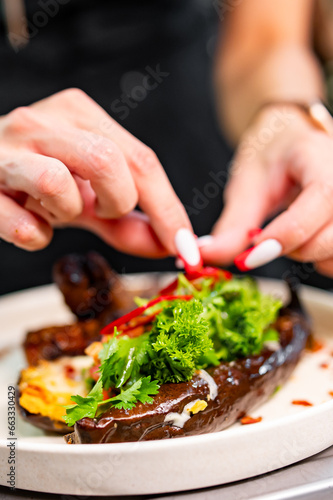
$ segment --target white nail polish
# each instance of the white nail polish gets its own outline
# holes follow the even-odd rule
[[[210,235],[205,235],[203,236],[202,236],[197,239],[197,243],[199,247],[200,248],[213,243],[214,237]]]
[[[175,245],[178,253],[189,265],[194,266],[198,265],[201,259],[199,250],[196,239],[193,234],[189,229],[183,228],[177,231],[175,238]]]
[[[176,258],[175,263],[175,267],[178,269],[184,269],[184,265],[183,261],[179,258]]]
[[[281,254],[282,250],[282,246],[277,240],[273,239],[267,239],[261,243],[256,246],[248,256],[244,262],[247,268],[252,269],[261,266],[275,259]]]

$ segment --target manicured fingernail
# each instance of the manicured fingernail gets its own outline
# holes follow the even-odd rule
[[[205,235],[203,236],[202,236],[197,239],[197,243],[199,247],[199,248],[203,247],[207,245],[209,245],[213,242],[214,238],[213,236],[209,235]]]
[[[182,259],[178,258],[176,258],[175,263],[175,267],[178,269],[184,269],[184,263]]]
[[[247,271],[254,268],[261,266],[275,259],[281,254],[282,250],[282,246],[277,240],[273,239],[267,239],[256,246],[249,249],[239,255],[235,258],[234,262],[238,269],[242,271]]]
[[[252,239],[257,236],[262,232],[262,229],[260,228],[253,228],[248,231],[248,236],[251,240]]]
[[[180,258],[183,260],[185,267],[186,271],[194,270],[202,266],[202,260],[200,252],[198,246],[197,241],[193,233],[189,229],[183,228],[177,231],[175,238],[175,245]]]

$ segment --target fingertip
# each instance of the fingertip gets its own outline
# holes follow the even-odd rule
[[[40,250],[48,246],[52,239],[53,233],[51,226],[32,214],[30,214],[30,217],[23,217],[15,221],[12,232],[11,242],[20,248],[30,251]]]
[[[190,272],[201,268],[203,264],[202,257],[199,248],[198,244],[197,239],[191,230],[184,228],[180,228],[176,233],[174,240],[175,246],[179,257],[183,260],[186,271]]]

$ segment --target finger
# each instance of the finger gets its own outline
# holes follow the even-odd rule
[[[324,261],[328,259],[333,258],[333,223],[329,223],[312,237],[306,243],[295,250],[288,255],[296,260],[304,262],[311,262]]]
[[[286,170],[287,175],[300,189],[300,193],[291,204],[287,210],[273,220],[262,232],[256,240],[257,245],[249,251],[237,256],[235,262],[243,270],[251,269],[269,262],[282,254],[292,254],[297,248],[301,247],[326,225],[332,219],[333,209],[333,186],[330,180],[332,159],[330,154],[331,146],[326,136],[318,133],[304,140],[297,142],[284,159],[281,168]],[[323,153],[318,155],[318,150]]]
[[[287,210],[277,217],[263,230],[258,239],[258,244],[268,239],[274,239],[278,241],[282,248],[280,253],[288,254],[305,244],[309,240],[322,228],[331,220],[333,212],[333,186],[327,181],[315,181],[306,186],[302,192],[290,206]]]
[[[77,219],[74,224],[78,227],[83,227],[91,231],[99,236],[107,243],[116,249],[125,253],[147,258],[160,258],[168,256],[168,252],[161,244],[149,223],[149,221],[145,215],[138,212],[133,212],[128,215],[116,220],[103,220],[92,216],[88,216],[84,214]]]
[[[88,132],[79,131],[75,129],[67,129],[66,137],[58,134],[52,144],[43,144],[43,153],[49,155],[57,157],[67,165],[72,172],[89,181],[97,196],[96,212],[100,217],[109,218],[119,218],[133,210],[137,204],[138,200],[137,191],[124,156],[118,147],[112,141],[94,135]]]
[[[333,278],[333,259],[329,259],[324,261],[315,263],[315,267],[316,271],[323,275]]]
[[[40,112],[30,108],[20,108],[8,115],[6,128],[9,138],[11,129],[15,129],[15,136],[24,135],[24,140],[32,145],[38,153],[60,160],[74,173],[85,179],[89,180],[97,196],[97,213],[102,217],[118,218],[132,210],[137,205],[137,193],[136,188],[124,156],[115,143],[101,136],[59,122]]]
[[[97,218],[94,209],[96,195],[92,189],[89,182],[74,176],[84,201],[84,210],[80,217],[75,221],[75,225],[90,230],[96,234],[109,244],[123,252],[148,258],[159,258],[167,256],[168,252],[161,244],[149,223],[147,216],[139,212],[131,212],[129,215],[117,220],[104,220]]]
[[[209,240],[202,240],[205,244],[201,249],[202,256],[205,262],[209,263],[224,264],[229,264],[237,254],[246,248],[251,241],[249,232],[253,227],[260,226],[274,207],[275,203],[272,199],[267,173],[259,164],[249,164],[236,158],[235,164],[238,167],[232,171],[225,193],[225,206],[221,216],[215,225],[212,232],[213,238]],[[199,245],[201,245],[201,241],[199,237]]]
[[[21,248],[32,251],[41,249],[48,245],[52,238],[52,230],[50,226],[41,219],[24,209],[13,200],[0,192],[0,237],[9,242]]]
[[[153,228],[163,245],[172,253],[178,253],[175,243],[175,238],[179,229],[187,228],[192,234],[191,225],[185,209],[176,195],[165,172],[153,151],[138,140],[122,127],[91,99],[79,89],[69,89],[52,98],[62,103],[66,102],[65,111],[68,120],[73,120],[76,126],[86,130],[94,130],[96,134],[106,137],[116,143],[124,155],[132,173],[138,193],[138,202],[141,208],[149,217]],[[195,240],[188,235],[186,245],[188,257],[194,259],[199,255]]]
[[[56,159],[28,152],[20,152],[8,150],[2,150],[0,153],[0,182],[10,189],[26,193],[39,202],[41,206],[53,216],[62,221],[68,221],[78,216],[82,210],[83,203],[77,186],[71,174],[67,168],[63,163]]]

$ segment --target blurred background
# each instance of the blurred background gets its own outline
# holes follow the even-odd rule
[[[125,0],[118,2],[110,0],[0,0],[0,115],[5,114],[19,106],[26,105],[69,87],[80,87],[94,99],[124,127],[155,150],[175,189],[188,212],[197,235],[208,234],[222,209],[223,183],[217,186],[216,194],[207,196],[202,190],[216,173],[225,179],[232,155],[232,150],[219,127],[215,109],[212,76],[214,54],[219,26],[224,20],[219,9],[222,2],[203,0],[141,0]],[[156,270],[174,270],[174,259],[151,261],[127,256],[115,251],[93,235],[78,229],[56,230],[50,247],[30,254],[0,240],[0,294],[50,282],[52,265],[58,257],[71,252],[84,252],[93,249],[104,255],[118,272],[132,272]],[[333,0],[317,0],[313,24],[313,45],[325,72],[330,101],[333,106]],[[280,278],[291,272],[308,284],[332,289],[332,281],[315,273],[311,265],[298,264],[286,259],[281,259],[258,270],[254,274]],[[161,71],[157,87],[150,91],[143,89],[144,76],[157,68]],[[22,36],[22,23],[26,25],[29,37]],[[8,39],[8,31],[17,35]]]

